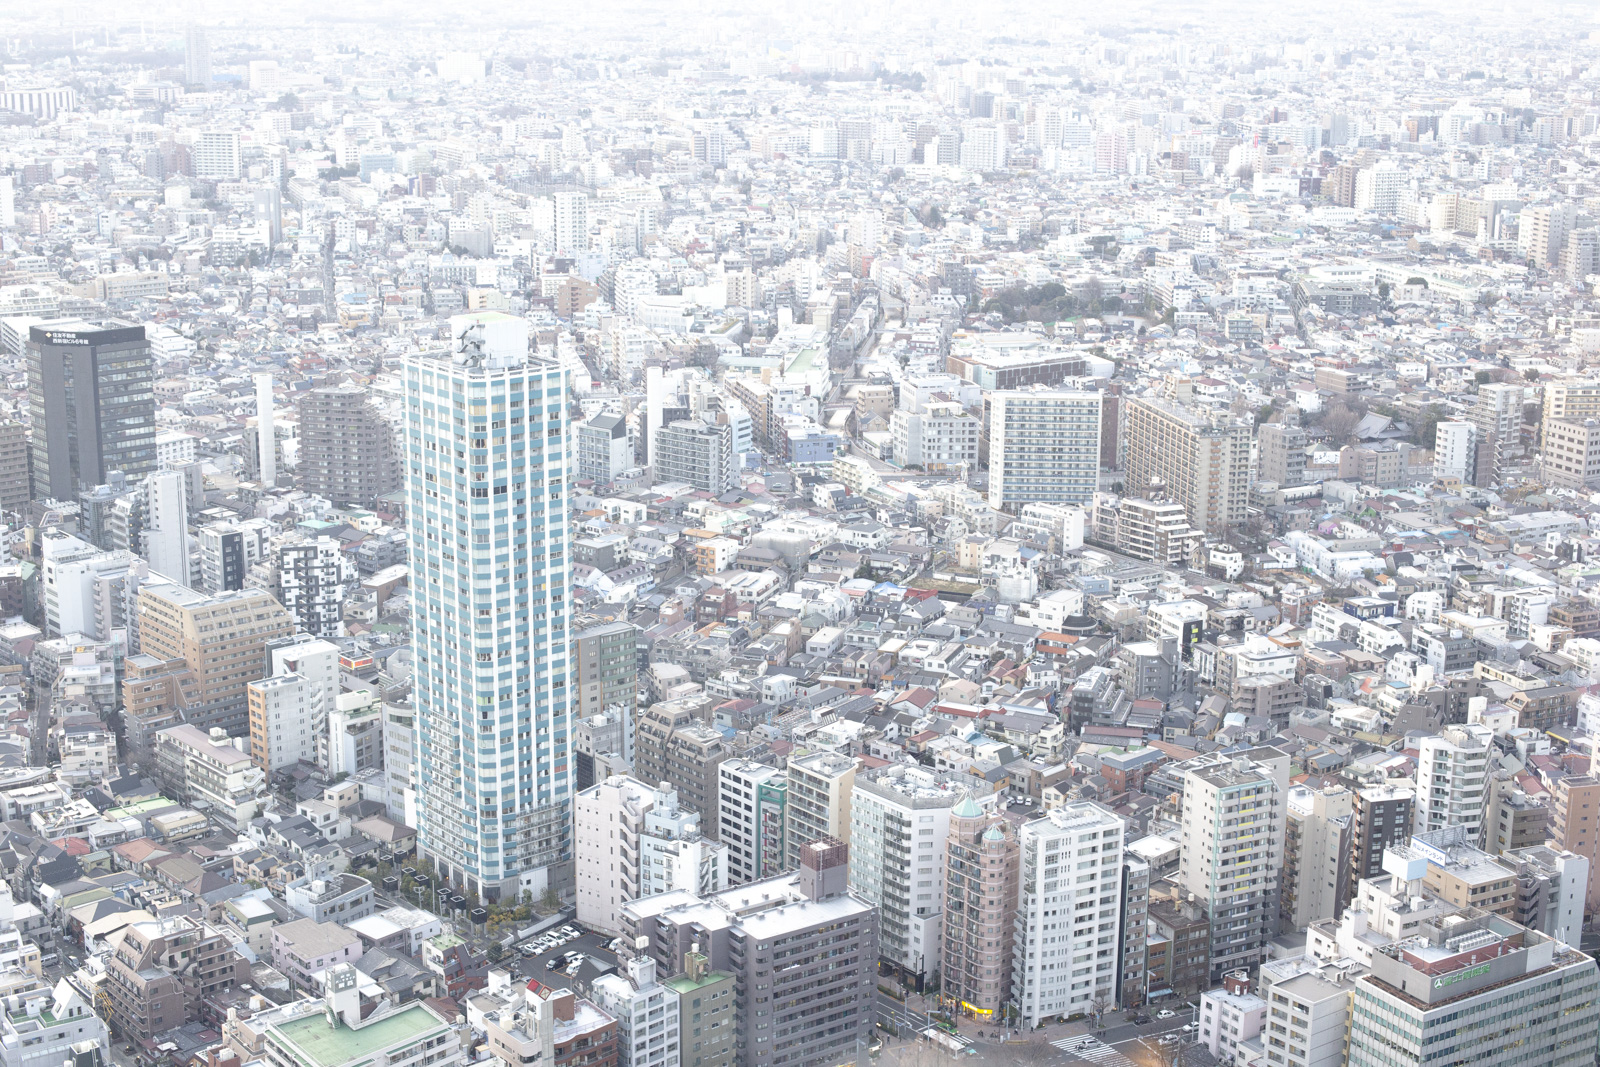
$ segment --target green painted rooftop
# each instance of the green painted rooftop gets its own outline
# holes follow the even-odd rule
[[[307,1058],[308,1067],[340,1067],[443,1027],[444,1023],[421,1003],[415,1003],[375,1022],[354,1031],[342,1023],[331,1028],[321,1012],[274,1027],[279,1035]]]

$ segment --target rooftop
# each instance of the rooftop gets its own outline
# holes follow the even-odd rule
[[[434,1029],[445,1029],[445,1022],[423,1004],[415,1003],[374,1021],[369,1021],[359,1029],[352,1029],[340,1022],[330,1027],[325,1015],[320,1012],[290,1022],[274,1025],[268,1030],[304,1056],[306,1063],[319,1067],[340,1067],[418,1037]]]

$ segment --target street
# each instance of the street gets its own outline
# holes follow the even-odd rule
[[[1089,1062],[1101,1067],[1159,1067],[1165,1061],[1159,1039],[1170,1034],[1179,1034],[1196,1019],[1196,1006],[1177,1000],[1166,1007],[1148,1008],[1142,1014],[1150,1020],[1140,1025],[1127,1020],[1128,1012],[1109,1013],[1106,1027],[1094,1030],[1084,1020],[1068,1023],[1052,1023],[1033,1031],[1003,1030],[1000,1024],[957,1018],[957,1039],[968,1045],[967,1053],[979,1064],[1007,1064],[1020,1061],[1037,1063],[1041,1046],[1049,1046],[1048,1061],[1066,1064]],[[927,1001],[913,994],[906,1004],[877,990],[875,1010],[878,1023],[894,1026],[898,1037],[880,1029],[887,1051],[899,1050],[902,1055],[889,1058],[898,1064],[905,1050],[916,1045],[920,1031],[933,1025]],[[1172,1018],[1157,1019],[1155,1011],[1172,1010]],[[1191,1031],[1184,1039],[1192,1041],[1195,1035]]]

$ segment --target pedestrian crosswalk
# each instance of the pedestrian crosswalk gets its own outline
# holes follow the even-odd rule
[[[1077,1058],[1097,1064],[1101,1067],[1135,1067],[1134,1062],[1111,1046],[1089,1035],[1079,1035],[1050,1042],[1052,1046]]]

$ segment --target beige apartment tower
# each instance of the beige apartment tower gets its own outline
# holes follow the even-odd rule
[[[1128,496],[1142,496],[1157,487],[1185,507],[1191,526],[1209,536],[1244,522],[1248,500],[1250,455],[1252,439],[1250,424],[1232,417],[1195,411],[1166,399],[1142,396],[1128,403],[1126,491]]]

